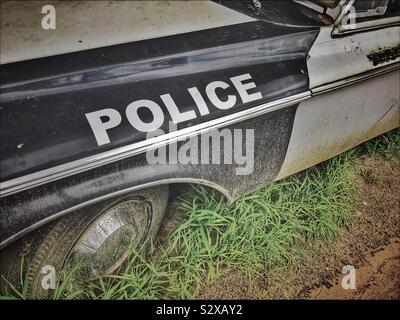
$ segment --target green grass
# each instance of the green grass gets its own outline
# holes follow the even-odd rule
[[[309,241],[321,241],[330,244],[353,220],[354,187],[348,171],[356,159],[365,154],[388,158],[400,164],[400,128],[386,134],[305,171],[269,185],[256,192],[241,198],[228,207],[212,190],[197,186],[176,202],[176,206],[184,213],[184,219],[170,233],[167,243],[160,247],[143,248],[136,253],[133,249],[131,256],[118,275],[107,277],[95,283],[86,283],[69,293],[65,284],[53,298],[125,299],[195,298],[203,286],[213,281],[225,271],[232,267],[241,270],[252,281],[272,268],[283,272],[306,258],[304,247]]]
[[[386,159],[390,159],[398,165],[400,165],[400,127],[369,141],[363,144],[358,147],[361,153],[365,153],[374,156],[382,157]]]
[[[185,219],[170,233],[169,240],[160,253],[153,255],[135,254],[122,274],[114,277],[109,281],[102,281],[100,285],[93,285],[88,288],[86,297],[113,299],[195,298],[203,285],[214,280],[229,267],[237,268],[245,273],[251,282],[269,268],[278,267],[283,271],[291,265],[298,263],[304,256],[302,248],[309,241],[332,241],[337,237],[341,229],[351,223],[353,217],[351,213],[353,186],[347,173],[356,152],[352,150],[327,162],[284,180],[272,184],[256,192],[241,198],[229,207],[211,190],[201,187],[196,187],[176,204],[184,213]]]

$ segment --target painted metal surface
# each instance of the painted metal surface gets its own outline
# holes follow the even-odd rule
[[[311,92],[306,92],[280,99],[231,114],[177,131],[174,131],[127,146],[118,148],[98,154],[47,169],[24,176],[2,183],[5,188],[1,191],[3,196],[19,192],[43,184],[54,181],[110,163],[157,149],[162,148],[173,141],[180,141],[200,135],[208,132],[217,130],[226,126],[254,118],[258,116],[288,107],[295,106],[300,102],[311,97]]]
[[[108,131],[110,143],[99,146],[87,117],[89,113],[104,109],[111,108],[124,115],[129,104],[136,100],[150,99],[161,107],[164,115],[160,128],[168,132],[168,122],[172,119],[170,110],[160,96],[168,93],[179,109],[179,113],[196,112],[195,117],[177,124],[177,130],[196,131],[198,123],[205,123],[259,105],[308,91],[306,55],[318,31],[314,30],[306,31],[283,27],[276,27],[260,22],[244,24],[126,44],[9,64],[1,65],[1,135],[3,139],[1,146],[1,173],[2,189],[15,186],[20,182],[19,178],[67,163],[74,164],[70,169],[76,169],[76,160],[103,153],[121,147],[136,148],[131,145],[145,140],[146,134],[132,126],[125,116],[120,125]],[[257,87],[249,91],[260,93],[260,99],[246,103],[232,83],[232,77],[248,75]],[[222,102],[234,94],[236,103],[229,108],[218,106],[206,93],[207,85],[214,81],[223,81],[230,87],[220,91],[218,99]],[[201,93],[209,114],[199,114],[198,104],[187,90],[194,87]],[[144,122],[151,122],[153,115],[145,110],[140,115]],[[37,181],[47,175],[46,171],[41,177],[35,175],[31,180]],[[97,159],[104,159],[103,155],[86,161],[92,163]],[[66,172],[62,166],[58,172]]]
[[[134,190],[164,183],[200,183],[219,190],[231,202],[239,196],[255,190],[269,182],[282,178],[333,156],[364,141],[400,125],[398,99],[399,74],[397,70],[383,75],[372,77],[367,82],[358,80],[355,85],[350,86],[346,84],[339,90],[331,91],[328,87],[327,92],[319,93],[317,97],[301,102],[298,112],[294,106],[270,112],[230,126],[230,128],[255,128],[255,154],[254,173],[248,176],[236,176],[232,165],[179,165],[149,166],[143,156],[138,156],[92,170],[80,175],[46,184],[4,199],[0,226],[5,227],[0,233],[9,238],[3,238],[0,247],[5,245],[26,233],[50,221],[81,207]],[[387,101],[387,109],[382,105],[381,101]],[[381,93],[374,97],[374,92]],[[295,125],[292,131],[293,120]],[[348,105],[349,100],[353,105]]]
[[[310,78],[310,89],[314,88],[368,71],[383,67],[390,64],[394,64],[400,62],[400,57],[386,62],[379,65],[375,65],[369,60],[368,55],[382,48],[390,48],[398,46],[400,42],[399,33],[400,35],[400,26],[385,28],[368,32],[357,33],[339,38],[331,38],[332,27],[326,27],[322,28],[309,53],[310,57],[307,62]]]
[[[41,1],[2,1],[0,13],[1,17],[0,35],[2,40],[0,44],[1,54],[0,63],[7,63],[102,47],[112,45],[171,35],[254,21],[255,19],[209,1],[61,1],[57,2]],[[41,26],[41,20],[44,16],[41,12],[42,7],[48,4],[55,5],[57,20],[56,30],[44,30]]]
[[[215,0],[219,3],[238,12],[245,14],[258,20],[266,22],[270,24],[284,26],[290,26],[299,28],[318,27],[326,25],[326,24],[334,21],[327,21],[322,18],[321,12],[309,8],[300,2],[296,2],[291,0],[282,0],[276,1],[272,0],[254,1],[241,1]]]
[[[400,126],[399,96],[400,92],[400,56],[394,54],[376,64],[370,59],[370,55],[381,50],[387,50],[391,52],[400,45],[400,26],[387,27],[382,24],[381,29],[355,33],[341,37],[332,37],[332,27],[323,27],[310,50],[307,62],[310,80],[310,89],[314,97],[300,104],[296,114],[294,126],[285,161],[277,178],[280,179],[314,165],[387,131]]]
[[[284,163],[276,179],[280,179],[328,159],[365,141],[400,126],[400,109],[399,105],[400,97],[400,71],[398,70],[362,82],[323,94],[300,103],[296,113],[293,129]]]
[[[285,156],[295,114],[296,106],[292,106],[265,114],[255,118],[228,126],[229,129],[254,129],[254,171],[249,175],[236,175],[236,166],[229,164],[211,164],[207,165],[181,164],[149,165],[144,154],[129,158],[67,178],[52,182],[9,196],[2,198],[2,211],[0,217],[0,247],[4,246],[29,231],[64,214],[68,213],[82,206],[88,205],[132,190],[159,184],[193,182],[208,185],[220,191],[232,200],[245,193],[250,192],[273,180],[278,173]],[[243,146],[247,143],[243,140]],[[186,143],[182,141],[179,145]]]
[[[399,58],[387,60],[375,65],[368,57],[372,53],[398,45],[399,26],[336,38],[332,37],[333,26],[323,27],[330,23],[303,6],[290,1],[282,1],[273,6],[271,1],[261,1],[261,11],[252,1],[230,2],[221,1],[224,5],[239,12],[238,19],[245,19],[244,14],[260,21],[225,26],[217,28],[10,64],[1,65],[1,136],[7,143],[1,145],[1,177],[3,194],[0,221],[1,247],[48,222],[81,207],[131,191],[160,184],[194,182],[210,186],[222,192],[231,201],[264,185],[322,161],[377,135],[399,126]],[[127,106],[138,99],[151,99],[162,107],[164,121],[160,127],[164,129],[172,114],[160,96],[170,94],[181,113],[195,111],[196,117],[178,124],[179,131],[173,136],[182,146],[188,138],[214,128],[255,129],[254,171],[251,175],[237,176],[233,165],[149,165],[143,152],[167,144],[166,137],[154,140],[154,145],[143,145],[144,133],[134,129],[125,115]],[[108,132],[109,142],[99,145],[84,114],[111,107],[124,117],[119,125]],[[256,87],[250,93],[261,92],[262,99],[245,102],[232,81],[232,77],[249,74]],[[228,109],[218,108],[206,93],[208,84],[221,80],[230,86],[219,94],[220,102],[234,95],[238,101]],[[203,112],[188,90],[195,87],[203,97],[209,114]],[[151,122],[149,115],[143,114],[143,118]]]

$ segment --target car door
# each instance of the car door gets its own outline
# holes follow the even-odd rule
[[[301,103],[298,108],[286,157],[278,179],[316,164],[400,125],[399,100],[400,30],[399,25],[400,19],[399,14],[400,0],[385,0],[383,1],[342,1],[336,5],[341,7],[341,12],[332,25],[321,28],[319,35],[309,51],[307,62],[312,98]],[[313,1],[321,5],[325,1]]]

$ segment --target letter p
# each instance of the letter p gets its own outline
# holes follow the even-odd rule
[[[117,126],[121,123],[122,119],[120,113],[114,109],[109,108],[103,109],[98,111],[87,113],[85,115],[88,121],[95,136],[98,146],[110,143],[109,137],[106,130],[113,128]],[[103,121],[105,117],[107,120]]]

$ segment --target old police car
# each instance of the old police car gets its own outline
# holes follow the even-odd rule
[[[18,284],[21,258],[28,260],[28,290],[31,297],[43,297],[47,294],[41,285],[41,271],[44,266],[54,266],[58,273],[69,268],[77,253],[82,260],[80,277],[92,280],[115,271],[126,258],[129,244],[136,246],[156,236],[167,205],[169,188],[178,184],[202,184],[218,190],[229,202],[264,185],[302,170],[399,126],[400,5],[398,0],[360,1],[349,0],[221,1],[158,2],[84,2],[73,5],[61,2],[55,5],[56,20],[53,27],[44,28],[41,21],[46,15],[38,2],[2,2],[1,37],[1,129],[1,213],[0,218],[1,278]],[[211,132],[219,133],[218,155],[224,153],[229,162],[213,159]],[[170,161],[175,149],[184,155],[192,153],[185,161]],[[206,135],[202,146],[188,143]],[[163,151],[168,161],[158,161]],[[227,145],[235,149],[230,153],[225,151]],[[236,169],[247,164],[245,172]]]

